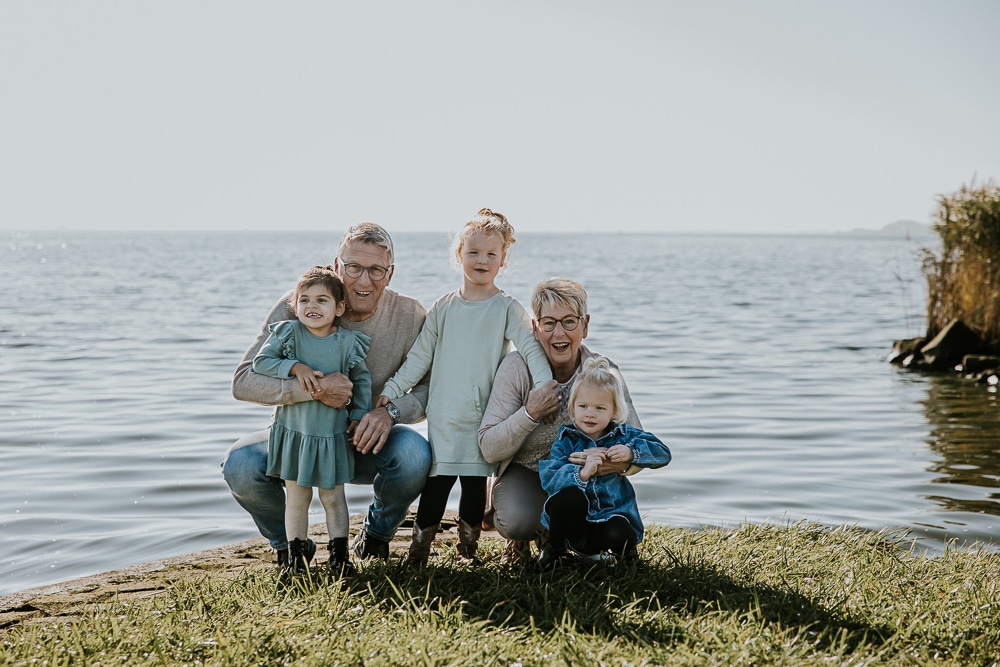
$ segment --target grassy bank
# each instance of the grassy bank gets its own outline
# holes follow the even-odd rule
[[[365,563],[350,581],[278,591],[273,566],[255,558],[236,560],[238,568],[177,570],[169,584],[145,597],[114,597],[88,605],[64,620],[28,619],[0,630],[4,665],[276,665],[650,665],[661,664],[906,665],[919,664],[996,665],[1000,649],[1000,554],[976,550],[950,550],[938,557],[922,557],[882,535],[851,528],[830,529],[805,524],[788,526],[746,526],[730,531],[651,527],[641,548],[642,567],[573,566],[542,574],[523,564],[500,564],[500,540],[484,540],[487,564],[474,570],[456,567],[443,547],[435,565],[410,572],[397,564]]]

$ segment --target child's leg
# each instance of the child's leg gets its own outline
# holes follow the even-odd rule
[[[550,519],[550,532],[549,541],[557,547],[564,547],[567,542],[572,542],[574,546],[581,546],[585,540],[588,526],[586,520],[588,505],[587,499],[583,491],[575,487],[567,487],[549,498],[545,507]]]
[[[285,480],[286,494],[285,521],[286,536],[288,541],[288,549],[285,560],[286,564],[285,575],[307,572],[312,558],[315,552],[315,545],[308,537],[308,510],[312,497],[312,487],[306,486],[300,486],[293,480]]]
[[[461,562],[478,564],[482,561],[477,555],[478,544],[482,528],[482,521],[485,511],[486,504],[487,478],[475,476],[460,476],[461,490],[458,525],[459,541],[457,548],[458,560]]]
[[[327,527],[330,539],[349,536],[349,514],[344,485],[340,484],[333,489],[319,489],[319,497],[325,511]]]
[[[586,541],[581,550],[585,553],[594,554],[610,551],[614,555],[620,557],[624,554],[634,554],[637,541],[637,535],[631,525],[624,517],[615,516],[606,521],[597,523],[588,523]]]
[[[435,476],[427,478],[419,500],[416,522],[420,527],[429,527],[439,524],[444,514],[447,504],[448,498],[457,478],[456,476]]]
[[[445,510],[450,491],[456,481],[456,476],[434,476],[427,479],[421,494],[406,563],[418,565],[426,564],[429,558],[431,545],[439,528],[440,522]]]
[[[330,556],[327,566],[330,573],[335,576],[348,576],[353,575],[355,571],[354,566],[350,562],[348,551],[349,516],[345,493],[344,486],[341,484],[332,489],[319,489],[319,497],[324,508],[330,540],[328,545]]]
[[[485,513],[486,503],[487,477],[465,476],[460,476],[461,492],[458,516],[471,525],[481,525],[482,520]]]
[[[300,486],[293,480],[285,480],[286,494],[285,520],[286,536],[289,543],[294,539],[306,540],[308,536],[308,511],[312,498],[312,487],[306,486]]]

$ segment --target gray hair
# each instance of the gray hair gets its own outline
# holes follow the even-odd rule
[[[582,284],[576,281],[566,278],[553,277],[540,283],[534,288],[531,299],[531,307],[536,319],[540,317],[542,309],[545,305],[553,306],[565,306],[582,318],[587,317],[587,294]]]
[[[359,242],[377,246],[382,248],[388,253],[388,261],[391,266],[394,262],[394,253],[392,240],[387,231],[379,225],[371,222],[363,222],[348,228],[341,238],[338,253],[338,257],[347,245],[354,242]]]

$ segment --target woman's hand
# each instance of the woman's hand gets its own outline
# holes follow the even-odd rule
[[[312,394],[320,389],[319,379],[323,378],[324,374],[300,362],[296,362],[290,370],[290,374],[298,379],[302,389]]]
[[[558,384],[554,379],[530,391],[524,407],[530,417],[536,421],[550,423],[557,417],[562,402],[561,393],[558,388]]]
[[[602,455],[603,459],[596,472],[596,476],[601,476],[609,474],[619,474],[625,472],[629,467],[629,463],[609,460],[607,453],[611,450],[601,447],[589,449],[583,452],[575,452],[570,454],[568,458],[569,462],[576,465],[585,466],[589,454],[598,454]],[[629,454],[631,457],[631,450]]]

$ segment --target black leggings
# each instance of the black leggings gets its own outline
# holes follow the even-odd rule
[[[421,529],[439,524],[443,517],[449,496],[456,480],[460,480],[461,490],[458,516],[471,526],[480,526],[485,513],[487,477],[473,476],[439,476],[427,478],[419,500],[416,522]]]
[[[620,556],[637,543],[637,536],[630,523],[623,516],[614,516],[603,522],[591,522],[587,520],[588,501],[583,491],[575,487],[568,487],[551,496],[546,503],[546,510],[550,518],[550,542],[557,546],[568,543],[580,553],[593,555],[607,551]]]

